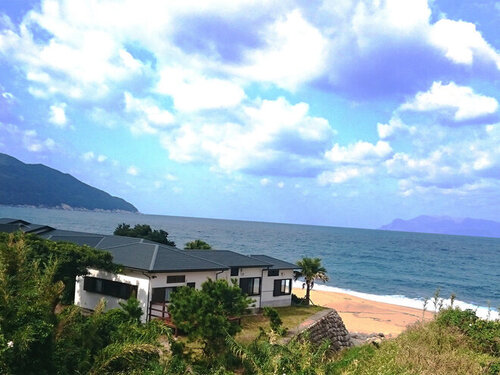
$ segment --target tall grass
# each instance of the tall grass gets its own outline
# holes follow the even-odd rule
[[[386,341],[376,350],[369,352],[356,348],[343,353],[339,361],[343,360],[346,365],[338,369],[337,374],[418,374],[427,375],[470,374],[497,374],[500,369],[500,359],[498,351],[500,322],[488,322],[477,318],[473,312],[465,312],[452,308],[441,311],[436,320],[427,323],[419,322],[409,328],[395,339]],[[344,359],[353,357],[351,351],[358,351],[361,355],[356,355],[348,361]]]

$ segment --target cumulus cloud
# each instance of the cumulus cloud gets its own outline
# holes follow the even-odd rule
[[[323,24],[322,31],[329,36],[330,54],[325,75],[328,80],[320,79],[316,84],[329,90],[340,90],[356,98],[366,99],[397,94],[408,94],[422,89],[440,77],[469,77],[473,74],[480,75],[487,71],[498,77],[500,70],[500,54],[485,40],[472,23],[451,20],[444,18],[432,24],[431,11],[428,0],[395,0],[375,1],[361,0],[348,3],[341,7],[324,7]]]
[[[395,137],[399,136],[403,134],[408,134],[412,135],[416,133],[416,126],[409,126],[402,121],[399,117],[392,117],[387,124],[377,123],[377,131],[379,138],[384,139],[391,139]]]
[[[268,83],[289,90],[294,90],[313,81],[317,86],[347,93],[358,98],[414,92],[454,72],[462,76],[484,69],[498,73],[500,69],[500,55],[471,23],[443,18],[433,23],[431,9],[427,0],[368,0],[301,3],[201,1],[166,2],[151,0],[139,4],[134,0],[89,2],[43,0],[39,9],[29,11],[18,27],[11,22],[3,22],[0,34],[0,54],[21,69],[31,84],[30,91],[34,96],[47,97],[60,94],[81,100],[97,100],[113,94],[115,89],[127,85],[157,90],[173,98],[176,109],[183,111],[232,107],[245,98],[244,87],[254,83]]]
[[[139,174],[139,170],[136,166],[132,165],[127,168],[126,173],[132,176],[137,176]]]
[[[316,27],[305,20],[300,10],[296,9],[266,27],[263,32],[266,36],[266,44],[263,48],[250,50],[246,54],[247,63],[235,69],[236,73],[244,77],[249,77],[257,81],[269,82],[288,89],[294,89],[300,84],[311,80],[319,75],[325,68],[328,45],[327,40]]]
[[[380,170],[382,163],[392,155],[393,151],[389,143],[385,141],[379,141],[375,144],[364,141],[359,141],[345,146],[335,145],[325,153],[325,159],[328,163],[323,172],[318,175],[317,180],[320,185],[336,184],[340,184],[352,179],[364,177],[375,173]]]
[[[485,40],[474,24],[463,21],[457,21],[446,19],[441,19],[432,25],[429,36],[431,43],[443,51],[446,57],[457,64],[472,65],[475,60],[483,60],[494,64],[500,71],[500,54],[490,45]]]
[[[97,155],[92,151],[89,151],[82,154],[81,157],[84,161],[92,161],[94,160],[98,162],[98,163],[102,163],[108,159],[109,158],[105,155],[101,154]]]
[[[56,145],[55,141],[51,138],[46,138],[44,139],[38,135],[37,131],[35,129],[22,131],[15,127],[13,127],[14,133],[18,133],[21,135],[23,144],[26,149],[31,152],[40,152],[49,151],[54,149]]]
[[[51,106],[50,107],[50,114],[49,121],[56,126],[62,128],[66,127],[67,121],[67,119],[65,111],[66,107],[66,103],[58,103],[60,104],[55,104]]]
[[[173,99],[175,108],[180,111],[190,112],[205,109],[212,109],[233,107],[241,102],[245,96],[244,91],[236,84],[228,80],[224,80],[217,78],[207,78],[196,72],[180,68],[165,67],[160,73],[160,80],[157,85],[156,90],[160,93],[170,95]]]
[[[326,171],[321,173],[318,177],[318,183],[321,185],[336,184],[340,184],[345,182],[354,178],[362,177],[368,175],[373,174],[375,170],[373,167],[342,166],[332,171]]]
[[[257,174],[312,175],[322,162],[322,155],[329,146],[334,132],[325,118],[313,117],[308,114],[309,106],[305,103],[290,104],[284,97],[276,100],[260,100],[253,104],[243,106],[239,122],[213,123],[185,123],[177,129],[163,135],[162,144],[168,151],[171,159],[181,162],[203,161],[208,162],[225,171],[233,171],[242,170]]]
[[[431,188],[444,191],[458,189],[465,192],[467,187],[500,179],[500,150],[497,146],[500,141],[500,125],[489,125],[484,133],[469,133],[469,138],[464,138],[460,141],[450,141],[439,146],[433,151],[426,154],[419,154],[417,149],[412,152],[396,152],[385,164],[387,171],[390,175],[399,179],[399,185],[403,196],[429,190]]]
[[[375,144],[363,141],[359,141],[355,143],[344,147],[337,144],[335,144],[331,150],[327,151],[325,155],[326,159],[338,164],[370,164],[377,160],[383,159],[387,157],[392,153],[392,149],[388,142],[383,141],[379,141]]]
[[[450,115],[455,122],[460,122],[479,118],[494,114],[498,109],[498,101],[494,98],[478,94],[476,94],[471,87],[456,85],[453,81],[446,85],[441,82],[434,82],[428,91],[417,93],[414,99],[403,104],[400,108],[402,110],[409,110],[423,112],[435,111]]]
[[[144,116],[148,121],[156,126],[160,127],[168,125],[174,122],[174,117],[170,111],[163,109],[159,108],[152,100],[148,99],[140,99],[136,98],[129,92],[124,92],[125,107],[127,112],[135,112],[142,116]]]

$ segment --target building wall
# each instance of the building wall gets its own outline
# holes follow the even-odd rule
[[[171,272],[165,273],[148,274],[149,278],[142,273],[129,270],[126,270],[124,274],[114,274],[107,272],[93,269],[89,269],[89,276],[136,285],[138,288],[137,299],[140,301],[143,312],[142,320],[146,321],[149,311],[149,303],[152,288],[184,286],[188,283],[194,282],[196,289],[200,289],[202,283],[209,279],[215,280],[220,279],[224,279],[231,283],[231,279],[236,279],[238,283],[240,278],[261,277],[261,294],[258,296],[251,296],[253,303],[250,307],[255,308],[267,306],[289,306],[291,303],[291,295],[273,296],[274,280],[279,279],[293,279],[293,270],[280,270],[279,276],[271,277],[267,276],[267,270],[259,267],[253,268],[240,268],[238,276],[235,277],[230,275],[230,270],[222,271]],[[119,307],[120,298],[85,291],[83,282],[84,278],[81,276],[76,278],[75,299],[75,305],[88,309],[93,310],[102,298],[107,299],[106,310]],[[181,283],[167,283],[167,276],[174,276],[177,275],[185,275],[185,281]]]
[[[195,288],[200,289],[202,283],[209,279],[215,280],[218,271],[197,271],[195,272],[174,272],[162,273],[150,274],[151,280],[151,288],[166,287],[184,286],[188,283],[193,282],[195,283]],[[167,283],[167,276],[175,276],[178,275],[185,275],[185,282],[179,283]]]
[[[137,298],[144,313],[142,317],[143,322],[147,319],[146,313],[148,304],[149,286],[149,279],[144,275],[138,272],[129,271],[125,274],[113,274],[109,272],[93,269],[89,269],[89,276],[125,283],[137,286]],[[88,309],[93,310],[103,297],[106,301],[106,310],[120,307],[118,303],[123,301],[122,299],[98,293],[89,292],[84,290],[84,276],[80,276],[76,278],[75,297],[75,305]]]
[[[267,271],[268,270],[264,271],[265,277],[263,278],[262,293],[262,306],[271,306],[275,307],[284,306],[291,306],[291,293],[287,295],[275,296],[273,295],[274,287],[274,281],[284,279],[293,279],[293,270],[287,269],[289,270],[280,270],[278,276],[271,277],[267,276]],[[289,286],[292,288],[292,285]]]
[[[261,286],[261,296],[251,296],[254,305],[250,307],[258,308],[268,306],[272,306],[276,307],[281,306],[291,306],[291,295],[273,296],[274,280],[279,279],[293,279],[293,270],[280,270],[279,276],[273,277],[269,277],[267,273],[267,269],[259,267],[252,268],[240,268],[238,277],[230,276],[230,271],[228,270],[218,275],[218,279],[226,279],[229,283],[231,279],[237,279],[239,284],[239,278],[258,277],[262,277]]]

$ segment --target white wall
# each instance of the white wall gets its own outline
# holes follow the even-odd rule
[[[183,286],[190,282],[194,282],[197,289],[201,289],[201,284],[209,278],[213,280],[220,279],[224,279],[231,283],[231,279],[237,279],[238,283],[240,278],[257,277],[261,277],[261,296],[251,296],[253,303],[252,307],[257,308],[267,306],[289,306],[291,303],[291,295],[273,296],[274,280],[279,279],[293,279],[293,270],[280,270],[279,276],[272,277],[268,277],[267,270],[259,267],[252,268],[240,268],[238,277],[230,277],[230,270],[222,271],[171,272],[165,273],[148,274],[150,279],[140,272],[126,270],[124,274],[114,274],[107,272],[93,269],[89,269],[89,276],[136,285],[138,289],[137,299],[140,301],[143,312],[142,320],[146,321],[148,314],[149,304],[148,297],[151,298],[151,288]],[[75,299],[75,305],[88,309],[93,310],[102,298],[107,299],[106,310],[119,307],[118,303],[123,300],[110,296],[106,296],[98,293],[88,292],[83,289],[83,277],[81,276],[76,278]],[[171,283],[167,284],[167,276],[174,275],[185,275],[185,282],[181,283]]]
[[[257,308],[267,306],[291,306],[291,295],[273,296],[274,280],[279,279],[293,279],[293,270],[280,270],[279,276],[273,277],[269,277],[266,269],[259,267],[253,268],[240,268],[238,277],[231,277],[229,269],[218,276],[218,279],[226,279],[229,283],[231,279],[237,279],[239,284],[239,278],[254,277],[262,277],[261,288],[261,296],[250,296],[254,302],[254,307]]]
[[[140,273],[132,271],[127,271],[126,274],[113,274],[109,272],[93,269],[89,269],[89,276],[135,285],[138,287],[137,298],[141,304],[141,307],[143,311],[142,321],[146,321],[147,317],[146,315],[148,303],[149,284],[149,280],[147,277]],[[123,301],[122,299],[97,293],[84,291],[84,276],[80,276],[76,278],[75,293],[75,305],[88,309],[93,310],[102,298],[105,298],[106,302],[106,310],[114,308],[119,308],[119,302]]]
[[[265,277],[263,278],[262,289],[262,307],[267,306],[291,306],[291,294],[287,295],[277,296],[273,296],[274,284],[274,280],[285,279],[293,279],[293,270],[280,270],[278,276],[271,277],[267,276],[267,269],[264,273]],[[292,281],[289,287],[292,288]]]

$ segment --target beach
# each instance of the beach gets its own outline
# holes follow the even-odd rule
[[[387,337],[395,337],[405,330],[407,326],[416,322],[422,319],[422,310],[380,302],[373,301],[342,293],[320,290],[311,290],[311,300],[314,304],[335,309],[341,317],[348,331],[367,334],[374,333],[382,333]],[[293,293],[302,298],[305,294],[305,290],[300,288],[294,288]],[[434,314],[430,311],[425,311],[425,320],[431,319]]]

